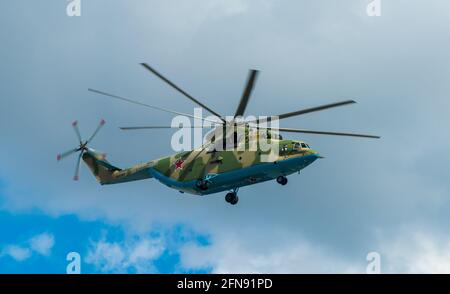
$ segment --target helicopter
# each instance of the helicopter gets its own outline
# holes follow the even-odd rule
[[[240,120],[244,115],[252,93],[259,71],[254,69],[250,70],[245,87],[234,115],[227,119],[189,94],[146,63],[140,63],[144,68],[200,107],[216,117],[212,130],[205,137],[205,142],[201,147],[188,151],[178,152],[172,155],[123,169],[111,164],[104,155],[88,146],[105,124],[105,120],[101,120],[94,132],[87,140],[82,140],[77,120],[71,124],[80,143],[77,147],[57,156],[58,161],[78,152],[74,180],[79,180],[80,163],[82,159],[102,186],[154,178],[163,184],[182,193],[187,193],[201,196],[226,191],[225,202],[235,205],[239,202],[238,192],[241,187],[252,185],[272,180],[283,186],[288,183],[288,176],[305,168],[321,157],[319,153],[302,140],[285,139],[278,133],[281,132],[380,139],[380,136],[351,133],[346,133],[287,128],[272,128],[264,125],[274,117],[278,120],[356,103],[354,100],[347,100],[294,111],[252,121]],[[89,88],[90,92],[153,109],[187,117],[204,120],[209,119],[148,104],[136,100]],[[123,131],[140,130],[173,129],[177,126],[141,126],[137,127],[120,127]],[[270,143],[271,148],[262,148],[258,142],[262,139]]]

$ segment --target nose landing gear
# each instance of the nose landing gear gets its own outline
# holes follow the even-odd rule
[[[238,189],[233,190],[233,191],[226,194],[225,199],[226,202],[231,204],[232,205],[236,205],[238,203],[239,199],[239,196],[238,198],[237,193]]]
[[[208,181],[202,179],[198,179],[196,183],[196,187],[203,191],[207,190],[209,188]]]
[[[288,179],[284,176],[280,176],[276,178],[277,183],[278,183],[284,186],[285,185],[288,183]]]

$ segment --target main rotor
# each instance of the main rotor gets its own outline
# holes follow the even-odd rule
[[[256,124],[255,127],[259,129],[275,129],[264,126],[259,125],[268,121],[272,117],[274,117],[280,120],[315,112],[348,105],[355,104],[355,100],[346,100],[317,106],[271,116],[267,119],[248,121],[242,121],[240,120],[244,115],[251,97],[258,76],[260,71],[253,69],[250,70],[248,76],[241,98],[231,121],[227,121],[224,116],[215,111],[185,91],[148,64],[140,63],[144,68],[159,78],[171,87],[197,105],[214,115],[218,119],[214,120],[172,110],[148,104],[132,99],[93,89],[88,89],[89,91],[112,98],[134,104],[153,109],[173,114],[186,116],[192,118],[214,123],[218,127],[225,127],[243,124],[250,125]],[[321,135],[344,136],[351,137],[372,138],[379,139],[380,136],[353,133],[348,133],[310,130],[291,128],[277,128],[276,130],[282,132],[301,133]],[[171,126],[138,126],[136,127],[121,127],[122,130],[164,129],[175,128]]]

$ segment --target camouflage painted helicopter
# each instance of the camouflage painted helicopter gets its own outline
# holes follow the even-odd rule
[[[197,195],[205,195],[229,190],[225,197],[225,201],[233,205],[237,204],[239,199],[237,193],[240,187],[251,185],[275,179],[280,185],[287,185],[287,176],[303,169],[321,157],[318,152],[310,148],[308,144],[303,141],[297,140],[283,139],[279,132],[301,133],[327,135],[372,138],[381,138],[377,136],[359,134],[316,131],[301,129],[283,128],[273,129],[260,126],[261,121],[256,121],[256,127],[247,121],[242,122],[237,119],[243,116],[250,98],[258,74],[257,70],[251,70],[239,104],[232,120],[228,120],[190,95],[147,64],[141,65],[183,95],[199,106],[217,117],[219,126],[207,135],[205,142],[200,148],[190,151],[181,152],[165,157],[124,169],[119,168],[111,164],[106,160],[104,155],[87,146],[106,122],[102,120],[92,136],[87,140],[83,141],[76,121],[72,125],[79,141],[79,146],[57,156],[58,161],[72,154],[79,152],[74,179],[78,181],[81,158],[86,163],[100,184],[104,185],[115,184],[154,178],[169,187],[179,191]],[[304,114],[356,103],[352,100],[338,102],[281,114],[276,116],[279,120]],[[170,113],[195,118],[199,118],[192,115],[158,107],[127,98],[92,89],[89,91],[116,99],[158,110]],[[256,149],[244,148],[236,148],[243,145],[247,146],[253,142],[258,140],[262,135],[279,149],[262,150],[257,143]],[[171,126],[146,126],[142,127],[123,127],[122,130],[164,129],[174,128]],[[237,138],[236,127],[244,128],[243,135]],[[232,139],[232,148],[228,147],[228,139]],[[222,133],[217,132],[217,128],[225,129]],[[252,132],[255,127],[258,131]]]

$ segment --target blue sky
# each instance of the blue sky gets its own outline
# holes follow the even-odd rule
[[[366,11],[367,1],[310,0],[298,1],[253,0],[132,1],[110,0],[82,1],[82,16],[70,18],[66,14],[66,2],[57,0],[39,1],[1,1],[0,8],[1,65],[0,70],[0,181],[0,228],[5,232],[0,239],[0,271],[5,272],[64,272],[67,251],[78,250],[83,258],[83,272],[161,272],[364,273],[367,265],[366,256],[371,251],[380,252],[382,272],[450,272],[449,207],[450,187],[448,177],[450,139],[447,134],[450,85],[450,26],[448,1],[382,0],[381,17],[368,17]],[[171,124],[171,115],[106,99],[88,92],[87,88],[97,88],[182,112],[193,113],[194,105],[139,67],[140,62],[148,62],[204,103],[226,115],[234,113],[249,67],[261,70],[248,110],[253,115],[275,114],[347,99],[355,99],[359,104],[285,120],[281,126],[333,131],[349,131],[382,135],[379,141],[307,135],[291,135],[296,139],[302,139],[326,157],[289,179],[289,184],[283,187],[270,182],[241,189],[239,206],[226,205],[222,194],[200,197],[183,195],[152,180],[105,187],[100,187],[84,165],[81,171],[81,182],[72,182],[75,158],[56,163],[56,154],[77,144],[70,124],[77,119],[84,137],[93,131],[101,117],[108,122],[91,146],[107,153],[109,161],[122,168],[170,154],[170,132],[121,132],[118,127],[124,125]]]
[[[208,273],[212,269],[208,267],[191,269],[183,267],[178,251],[183,244],[190,243],[200,246],[209,246],[209,237],[195,232],[183,225],[178,225],[167,228],[160,228],[144,234],[127,235],[122,227],[115,225],[109,225],[102,221],[82,221],[75,215],[67,215],[56,217],[52,217],[38,211],[23,213],[16,213],[0,212],[0,227],[2,234],[0,241],[2,248],[0,256],[0,273],[66,273],[66,268],[69,263],[66,259],[69,252],[78,252],[81,257],[81,273]],[[49,236],[54,241],[43,245],[49,253],[33,249],[30,240],[43,235]],[[118,260],[108,260],[105,252],[96,250],[99,246],[111,251],[118,252],[124,256]],[[139,253],[139,249],[145,249],[141,255],[142,261],[132,257]],[[149,254],[149,250],[155,252]]]
[[[0,212],[0,229],[2,233],[0,237],[0,273],[47,273],[64,274],[69,263],[66,256],[71,252],[76,252],[80,254],[81,260],[81,273],[209,273],[212,269],[207,265],[202,267],[190,268],[186,267],[181,263],[179,251],[184,244],[191,244],[202,247],[210,245],[210,236],[197,233],[188,226],[179,224],[168,227],[160,224],[150,231],[131,234],[122,226],[118,224],[110,224],[101,220],[82,220],[74,214],[55,216],[48,215],[36,209],[23,212],[9,212],[4,210]],[[0,181],[0,198],[4,199],[4,184]],[[118,253],[119,258],[110,258],[109,251]]]

